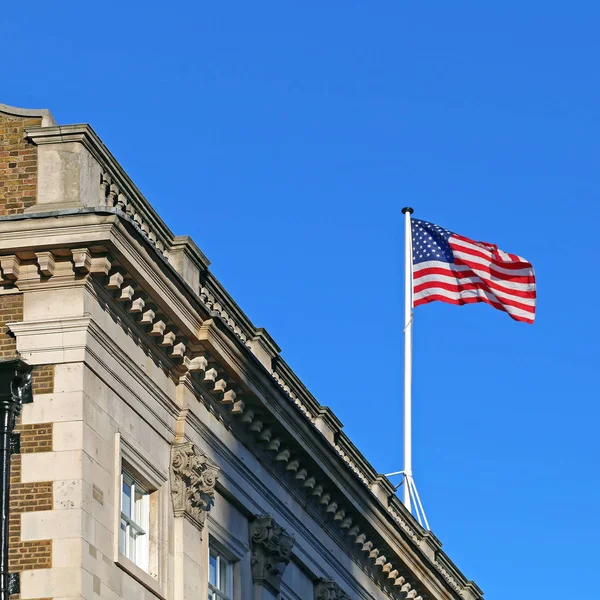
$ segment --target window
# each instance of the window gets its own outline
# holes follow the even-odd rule
[[[146,572],[149,570],[149,515],[150,511],[149,500],[150,495],[147,489],[124,469],[121,474],[121,513],[119,547],[120,553]]]
[[[233,578],[233,574],[232,563],[228,560],[219,552],[211,547],[209,551],[209,572],[208,595],[208,600],[232,600]]]

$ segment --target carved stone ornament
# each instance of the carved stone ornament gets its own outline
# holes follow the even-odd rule
[[[315,592],[315,600],[350,600],[350,598],[339,586],[339,585],[332,580],[328,579],[323,579],[316,583],[314,590]]]
[[[294,538],[277,525],[271,516],[259,516],[250,525],[250,540],[252,552],[251,561],[253,582],[270,588],[274,593],[278,593],[283,573],[290,560],[292,550],[294,543]]]
[[[219,472],[219,468],[214,464],[191,443],[180,443],[172,446],[171,455],[170,481],[175,517],[184,516],[201,529],[204,525],[207,513],[214,502],[214,491]]]

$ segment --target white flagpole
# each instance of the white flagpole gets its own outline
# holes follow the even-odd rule
[[[429,530],[429,524],[417,490],[412,471],[412,336],[413,314],[413,266],[411,216],[414,211],[411,207],[406,207],[401,210],[405,217],[405,293],[404,316],[404,395],[403,418],[403,470],[387,474],[387,477],[402,475],[402,483],[395,488],[397,489],[403,484],[403,503],[407,510],[413,514],[420,524]]]
[[[403,427],[404,431],[403,448],[403,502],[406,508],[411,511],[412,455],[412,324],[413,308],[412,245],[411,215],[414,211],[411,207],[406,207],[401,210],[405,217],[405,274],[404,333],[404,394]]]

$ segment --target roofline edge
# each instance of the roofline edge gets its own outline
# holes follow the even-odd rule
[[[49,109],[32,109],[17,107],[1,103],[0,104],[0,112],[13,116],[26,117],[33,118],[38,117],[42,118],[42,126],[46,127],[49,126],[56,126],[57,123]]]

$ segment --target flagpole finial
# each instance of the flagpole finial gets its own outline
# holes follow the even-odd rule
[[[402,213],[404,214],[408,212],[408,213],[412,214],[414,213],[414,209],[411,207],[406,207],[402,208]]]

